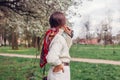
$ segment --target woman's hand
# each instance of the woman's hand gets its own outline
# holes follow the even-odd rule
[[[72,31],[69,27],[65,26],[63,28],[66,33],[71,37],[73,37],[73,29]]]
[[[64,72],[63,65],[61,64],[56,66],[55,66],[53,70],[53,72],[58,72],[62,70],[62,72]]]

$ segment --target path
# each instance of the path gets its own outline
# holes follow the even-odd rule
[[[94,63],[108,64],[116,65],[120,65],[120,61],[106,60],[98,59],[94,59],[80,58],[73,58],[71,59],[72,61],[81,62]],[[36,57],[36,56],[32,55],[26,55],[14,54],[0,53],[0,56],[7,56],[12,57],[16,57],[29,58],[36,58]],[[39,59],[39,57],[38,55],[37,58]]]

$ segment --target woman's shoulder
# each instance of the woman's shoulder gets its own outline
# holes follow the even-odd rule
[[[53,41],[57,42],[55,41],[59,42],[64,43],[65,41],[64,35],[63,37],[64,31],[61,29],[59,29],[59,31],[55,36],[53,40]]]
[[[63,36],[61,35],[63,34],[57,34],[56,37],[56,39],[60,41],[64,41],[65,40]]]

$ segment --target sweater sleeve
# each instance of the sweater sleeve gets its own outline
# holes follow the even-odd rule
[[[47,62],[51,64],[56,66],[57,65],[63,64],[62,63],[62,62],[59,57],[62,47],[62,44],[60,40],[62,40],[57,38],[51,43],[51,44],[49,48],[49,51],[47,57],[46,55]]]

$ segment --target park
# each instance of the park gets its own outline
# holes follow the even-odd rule
[[[120,25],[120,17],[119,15],[120,11],[119,0],[100,0],[102,1],[96,0],[42,0],[0,0],[0,80],[42,80],[43,74],[43,68],[40,68],[40,59],[43,43],[44,36],[45,32],[49,29],[49,24],[48,20],[50,15],[54,12],[57,11],[61,11],[66,15],[67,21],[67,25],[74,31],[74,35],[72,39],[73,44],[72,45],[69,51],[71,58],[70,66],[70,70],[71,80],[120,80]],[[45,75],[49,74],[48,73],[49,67],[52,65],[48,64],[47,63],[46,68]]]

